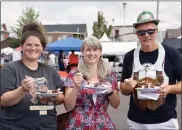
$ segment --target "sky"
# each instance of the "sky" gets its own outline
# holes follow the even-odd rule
[[[17,21],[22,14],[22,10],[28,7],[32,6],[35,10],[39,12],[39,20],[43,24],[51,24],[49,25],[58,24],[87,24],[88,35],[92,35],[92,30],[93,22],[97,21],[97,12],[102,11],[106,19],[107,23],[115,26],[123,25],[124,21],[126,25],[131,25],[136,22],[138,15],[143,11],[151,11],[156,17],[157,7],[157,2],[144,1],[136,2],[132,1],[126,2],[125,15],[125,20],[124,19],[124,12],[123,3],[126,1],[102,2],[82,2],[84,1],[76,2],[60,2],[56,1],[50,2],[41,1],[37,2],[23,2],[19,1],[15,2],[8,1],[8,2],[3,1],[1,4],[1,24],[6,23],[9,32],[11,32],[10,26],[16,26]],[[168,1],[164,2],[159,2],[159,18],[161,21],[159,25],[159,29],[163,31],[170,28],[174,29],[181,27],[181,2],[173,2]],[[111,20],[114,19],[114,23],[113,20]]]

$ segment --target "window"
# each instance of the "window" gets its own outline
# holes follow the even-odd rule
[[[52,36],[47,36],[47,38],[48,42],[52,42]]]
[[[79,36],[77,34],[73,34],[73,37],[76,38]]]
[[[115,30],[115,36],[119,36],[119,30]]]
[[[81,34],[73,34],[73,37],[76,38],[80,39]]]
[[[79,39],[83,40],[84,39],[84,35],[81,34],[79,37]]]

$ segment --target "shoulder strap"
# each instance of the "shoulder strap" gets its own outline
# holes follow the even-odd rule
[[[162,71],[164,66],[165,55],[165,51],[163,46],[159,43],[157,41],[158,47],[158,52],[159,50],[158,55],[158,56],[157,60],[154,65],[156,70],[158,71]]]
[[[141,47],[140,45],[139,47],[138,47],[134,50],[134,54],[133,67],[133,72],[137,72],[144,69],[142,65],[140,63],[139,58],[139,54]]]

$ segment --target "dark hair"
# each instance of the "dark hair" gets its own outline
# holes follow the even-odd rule
[[[60,50],[59,53],[63,53],[63,50]]]
[[[39,38],[40,41],[43,48],[44,49],[46,45],[46,39],[43,33],[43,28],[40,26],[41,25],[35,22],[33,22],[28,24],[24,26],[23,26],[22,30],[22,34],[21,43],[23,45],[25,41],[26,41],[28,37],[33,36],[37,36],[35,37]]]
[[[72,53],[76,52],[74,51],[76,50],[71,50]]]

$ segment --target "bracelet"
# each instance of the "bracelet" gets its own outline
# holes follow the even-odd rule
[[[108,97],[112,95],[114,92],[112,92],[114,91],[110,92],[107,94],[106,94]]]

